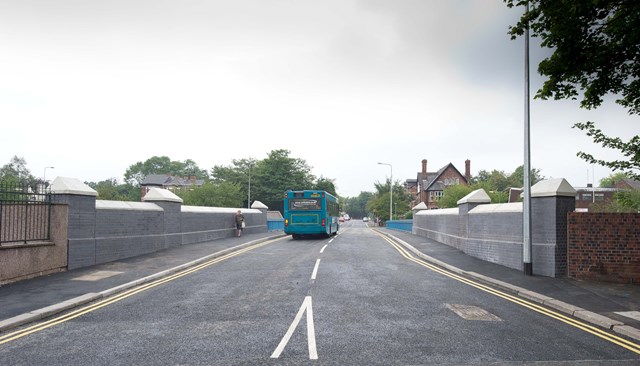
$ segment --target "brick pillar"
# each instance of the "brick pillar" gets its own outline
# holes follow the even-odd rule
[[[532,254],[533,273],[553,277],[567,276],[567,233],[568,213],[575,211],[575,189],[563,178],[540,181],[531,188]]]
[[[147,194],[143,198],[143,202],[152,202],[160,207],[164,210],[164,222],[165,248],[174,247],[182,245],[182,206],[183,200],[169,190],[158,188],[151,188]]]
[[[245,215],[245,220],[250,220],[247,222],[247,226],[250,226],[250,231],[247,231],[247,233],[255,233],[268,231],[267,216],[268,207],[260,201],[253,201],[255,202],[251,205],[251,209],[255,209],[260,211],[261,215]]]
[[[490,198],[484,189],[479,189],[470,193],[458,201],[457,202],[459,210],[459,215],[467,215],[470,210],[477,206],[481,204],[487,204],[492,202]]]
[[[96,261],[95,223],[96,217],[96,202],[97,192],[87,185],[75,178],[58,177],[51,183],[51,190],[53,194],[53,202],[68,205],[68,270],[94,265]]]

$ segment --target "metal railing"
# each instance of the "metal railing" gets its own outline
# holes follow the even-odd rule
[[[50,240],[51,218],[51,195],[42,184],[32,185],[0,182],[0,244],[5,243],[9,243]]]

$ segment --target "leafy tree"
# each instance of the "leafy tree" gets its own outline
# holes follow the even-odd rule
[[[124,174],[125,182],[133,186],[139,186],[142,181],[147,176],[151,174],[164,174],[168,173],[172,175],[182,177],[195,176],[199,179],[208,179],[208,172],[199,168],[193,160],[188,159],[183,162],[177,161],[171,161],[169,157],[165,156],[154,156],[143,162],[138,162],[130,166]]]
[[[284,192],[288,190],[303,190],[313,187],[314,177],[311,173],[311,169],[304,159],[290,157],[290,151],[281,149],[271,151],[266,159],[260,161],[256,164],[255,171],[256,171],[255,178],[255,194],[252,187],[252,194],[259,200],[272,209],[282,211],[283,199]]]
[[[325,178],[321,176],[314,184],[313,189],[318,190],[322,190],[327,192],[335,196],[337,196],[334,180],[326,178]]]
[[[102,200],[129,201],[140,201],[140,188],[132,186],[128,184],[119,184],[117,178],[111,178],[106,180],[98,182],[84,182],[89,186],[98,192],[97,199]]]
[[[516,25],[510,28],[509,33],[513,39],[523,35],[528,24],[534,36],[541,37],[543,46],[554,51],[551,55],[540,62],[538,72],[546,78],[541,89],[537,91],[536,98],[575,99],[582,93],[581,107],[589,110],[601,106],[604,96],[612,94],[620,98],[615,101],[633,115],[640,114],[640,2],[621,0],[580,1],[566,0],[549,1],[537,0],[505,0],[508,7],[530,5],[530,10],[522,16]],[[584,152],[578,152],[578,156],[590,163],[596,163],[617,170],[625,171],[633,178],[640,179],[640,139],[637,135],[627,142],[607,136],[591,122],[577,123],[573,127],[586,132],[594,141],[605,147],[619,150],[628,160],[604,161]]]
[[[580,151],[576,155],[591,164],[598,164],[610,168],[614,171],[618,170],[622,172],[627,176],[640,181],[640,136],[636,135],[626,142],[618,137],[607,137],[600,129],[596,128],[594,122],[586,122],[584,123],[577,123],[573,126],[587,132],[587,136],[592,137],[594,143],[600,143],[604,147],[619,150],[627,160],[616,160],[608,161],[596,158],[591,154]]]
[[[0,180],[1,180],[7,183],[29,185],[34,186],[39,180],[33,176],[27,167],[27,161],[22,157],[14,156],[9,162],[0,168]]]
[[[255,168],[257,161],[251,157],[247,159],[236,159],[232,160],[232,165],[227,166],[217,165],[211,169],[212,175],[212,180],[217,183],[225,182],[229,183],[233,183],[240,187],[243,197],[248,197],[249,183],[250,179],[252,187],[251,199],[255,201],[255,194],[254,194],[256,186],[255,175]],[[243,207],[247,207],[247,202],[245,201]]]
[[[368,212],[375,212],[376,215],[384,220],[388,220],[390,216],[389,208],[391,196],[390,193],[391,182],[388,178],[384,184],[379,182],[374,183],[374,187],[376,190],[373,197],[369,200],[366,206]],[[398,217],[397,212],[406,212],[410,210],[410,203],[412,199],[411,195],[407,193],[397,180],[393,185],[393,204],[394,220]]]
[[[474,179],[472,181],[474,185],[480,185],[488,188],[492,191],[504,191],[511,186],[511,182],[508,175],[503,171],[499,171],[494,169],[490,172],[482,170],[478,172],[478,176]]]
[[[614,188],[618,182],[619,182],[624,179],[629,178],[627,174],[622,172],[618,172],[610,175],[601,179],[599,185],[602,188]]]
[[[458,206],[457,202],[464,197],[473,191],[471,187],[461,184],[455,184],[445,188],[443,195],[438,201],[438,207],[443,208],[453,208]]]
[[[503,171],[494,170],[490,172],[483,170],[479,171],[477,176],[472,178],[472,185],[474,189],[483,188],[488,192],[505,192],[512,187],[523,187],[524,183],[524,166],[520,165],[512,173],[507,174]],[[544,179],[539,169],[532,168],[530,174],[531,186]]]
[[[237,184],[229,182],[208,182],[199,187],[195,187],[188,190],[179,190],[174,193],[183,199],[183,204],[193,206],[222,207],[230,207],[235,208],[242,207],[244,197],[241,189]]]
[[[348,213],[351,217],[356,218],[361,218],[369,215],[369,211],[367,209],[367,202],[375,196],[372,192],[361,192],[357,197],[347,197],[341,200],[342,210]]]
[[[512,174],[508,176],[509,187],[524,187],[524,165],[519,165]],[[540,169],[532,168],[530,174],[530,182],[532,186],[545,178],[541,174]]]
[[[618,213],[625,212],[631,212],[633,213],[640,212],[640,191],[636,190],[624,190],[615,193],[612,200],[609,202],[597,202],[589,206],[589,210],[592,212],[614,212]]]
[[[248,185],[249,173],[251,178],[251,199],[261,201],[272,210],[282,210],[284,192],[290,189],[295,190],[311,189],[316,186],[315,178],[311,173],[308,165],[305,160],[296,158],[290,157],[290,151],[281,149],[271,151],[265,159],[257,161],[253,159],[247,159],[233,160],[233,166],[213,166],[212,171],[212,181],[217,182],[237,183],[246,198],[246,189]],[[325,178],[323,180],[331,181]]]

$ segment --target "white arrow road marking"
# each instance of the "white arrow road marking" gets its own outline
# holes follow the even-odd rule
[[[307,332],[309,357],[312,361],[318,359],[315,337],[315,330],[313,321],[312,300],[311,296],[306,296],[293,322],[277,347],[271,356],[271,358],[279,358],[300,321],[305,310],[307,314]]]

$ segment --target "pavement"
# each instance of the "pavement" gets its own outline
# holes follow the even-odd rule
[[[232,237],[208,242],[177,247],[146,255],[70,271],[53,274],[0,286],[0,335],[14,328],[126,290],[135,286],[161,278],[250,245],[283,236],[282,231],[254,234],[246,234],[239,238]],[[546,306],[599,327],[605,328],[636,341],[640,341],[640,285],[618,284],[536,276],[525,276],[522,272],[477,259],[449,246],[406,232],[375,227],[381,234],[391,236],[417,256],[431,263],[457,273]]]

